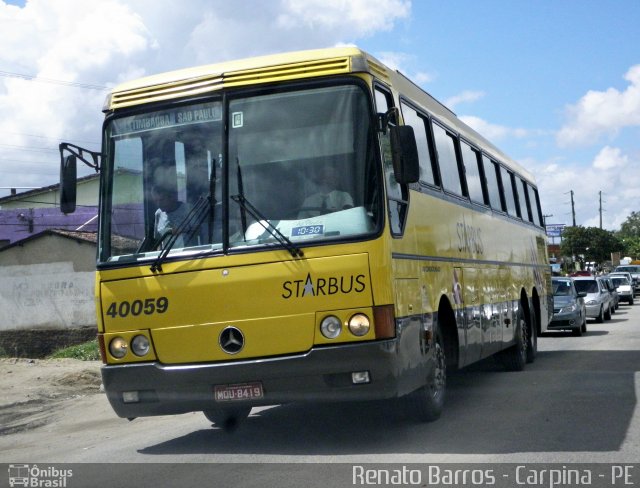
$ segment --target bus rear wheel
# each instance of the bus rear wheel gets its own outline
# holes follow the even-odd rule
[[[426,383],[424,386],[410,394],[407,398],[411,411],[416,414],[419,421],[426,422],[436,421],[441,415],[444,406],[446,387],[446,358],[443,337],[437,327],[433,344],[433,359],[434,363]]]
[[[226,431],[233,431],[237,429],[241,422],[247,418],[251,411],[251,407],[217,407],[202,411],[203,413],[208,420],[212,422],[215,426],[221,428]]]

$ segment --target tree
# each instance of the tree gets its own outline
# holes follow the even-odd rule
[[[632,212],[631,214],[622,225],[620,231],[618,231],[616,235],[624,243],[623,251],[626,256],[640,257],[640,212]]]
[[[628,256],[636,258],[640,257],[640,237],[624,237],[621,239],[623,243],[624,256]]]
[[[640,238],[640,212],[632,212],[630,216],[628,216],[626,220],[622,225],[620,231],[616,234],[621,238]]]
[[[562,255],[568,256],[572,256],[579,260],[579,256],[584,256],[584,261],[593,261],[597,263],[602,263],[611,259],[611,252],[619,252],[623,249],[624,245],[621,239],[616,236],[613,232],[595,227],[588,227],[577,226],[573,227],[565,227],[562,234],[561,251]]]

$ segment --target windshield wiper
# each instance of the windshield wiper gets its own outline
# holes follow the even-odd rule
[[[290,239],[283,234],[267,219],[263,216],[257,208],[253,205],[242,195],[238,194],[239,195],[231,195],[230,198],[239,204],[242,210],[248,213],[270,234],[284,247],[288,250],[292,257],[303,257],[304,255],[302,249],[298,248]]]
[[[210,206],[210,196],[201,195],[187,215],[172,232],[170,237],[167,243],[149,269],[154,273],[157,271],[162,271],[162,264],[180,235],[185,232],[189,225],[194,225],[187,237],[187,241],[192,238],[208,213]]]

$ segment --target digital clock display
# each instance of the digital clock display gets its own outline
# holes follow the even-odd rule
[[[305,226],[295,227],[291,229],[291,237],[308,237],[320,235],[324,235],[324,225],[309,225]]]

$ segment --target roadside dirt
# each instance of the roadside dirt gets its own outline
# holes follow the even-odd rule
[[[70,399],[99,394],[101,390],[100,361],[82,361],[71,359],[24,359],[0,358],[0,436],[41,427],[53,421],[61,405]]]

